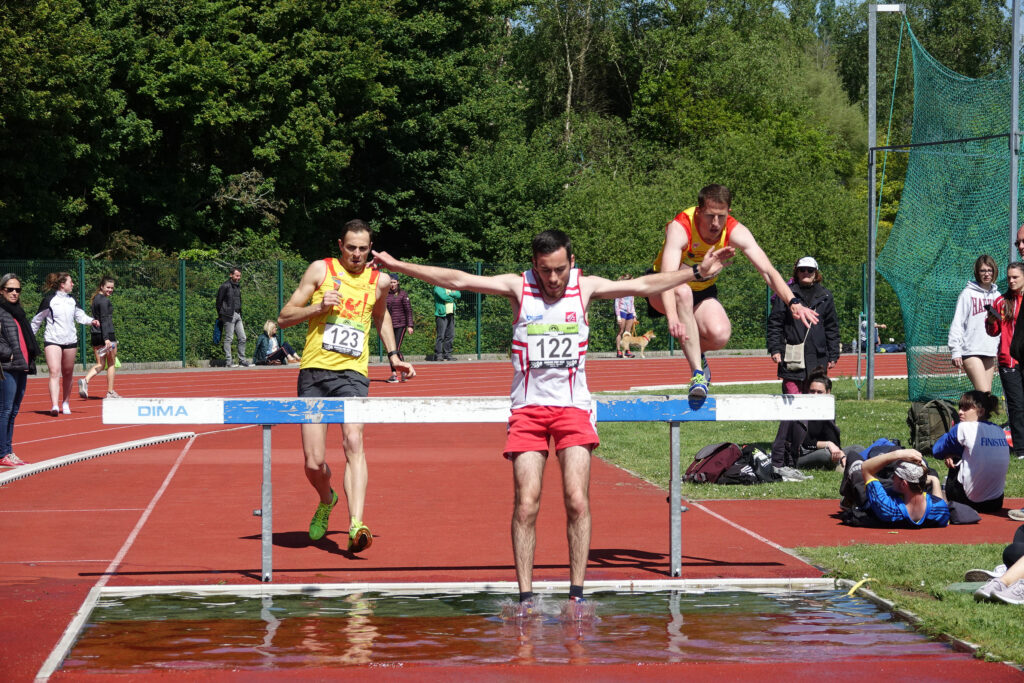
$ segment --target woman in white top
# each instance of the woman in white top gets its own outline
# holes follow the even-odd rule
[[[966,373],[975,389],[984,392],[991,391],[998,349],[998,339],[988,335],[985,330],[986,306],[990,305],[1000,296],[995,282],[999,273],[994,258],[984,253],[976,261],[974,267],[975,281],[970,281],[959,296],[948,336],[948,343],[951,353],[952,364]]]
[[[98,328],[101,322],[89,316],[80,308],[71,296],[74,284],[71,275],[65,272],[48,275],[46,288],[56,290],[44,298],[39,310],[31,322],[31,329],[35,334],[45,322],[44,343],[44,352],[49,371],[49,391],[52,405],[50,412],[53,417],[62,412],[58,409],[61,384],[63,389],[62,413],[71,414],[69,401],[78,346],[76,322]]]

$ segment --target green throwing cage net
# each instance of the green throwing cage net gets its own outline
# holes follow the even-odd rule
[[[911,34],[914,76],[914,107],[912,143],[943,143],[910,149],[905,183],[893,229],[878,259],[878,270],[892,286],[900,302],[906,335],[909,399],[918,401],[941,397],[955,400],[971,386],[966,376],[952,366],[947,339],[958,296],[972,276],[975,259],[985,252],[993,257],[999,267],[999,285],[1002,292],[1009,249],[1009,172],[1010,86],[1009,69],[978,79],[961,76],[938,63]],[[955,142],[960,139],[1002,135],[994,139]],[[997,375],[993,390],[1001,393]]]

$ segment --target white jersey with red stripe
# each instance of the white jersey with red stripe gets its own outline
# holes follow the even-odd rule
[[[511,393],[511,409],[532,405],[574,407],[589,411],[593,409],[591,397],[586,380],[585,361],[589,336],[589,327],[579,285],[580,270],[572,268],[564,295],[552,305],[544,302],[541,289],[531,269],[523,273],[520,311],[514,323],[511,354],[514,371]]]

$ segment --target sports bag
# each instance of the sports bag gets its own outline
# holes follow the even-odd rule
[[[720,442],[702,448],[695,456],[694,462],[690,464],[683,476],[683,480],[695,483],[716,483],[722,475],[739,460],[742,455],[741,449],[737,444],[728,442]]]
[[[910,436],[909,445],[924,455],[930,455],[933,446],[938,439],[951,429],[958,420],[958,413],[956,405],[946,399],[935,399],[925,402],[913,402],[908,411],[907,420]]]

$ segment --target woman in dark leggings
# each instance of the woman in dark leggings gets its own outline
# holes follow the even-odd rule
[[[777,468],[789,465],[798,468],[833,468],[839,471],[844,470],[848,453],[859,453],[863,448],[857,445],[843,450],[840,445],[840,431],[834,420],[814,420],[810,421],[783,421],[772,448],[772,465]],[[824,373],[824,369],[818,367],[808,380],[806,394],[831,394],[832,382]]]

